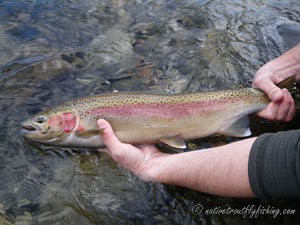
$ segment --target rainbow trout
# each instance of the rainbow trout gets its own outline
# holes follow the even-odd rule
[[[22,135],[30,140],[49,145],[65,147],[98,148],[104,147],[96,121],[101,118],[107,120],[111,125],[116,135],[122,142],[134,144],[151,143],[157,143],[161,142],[177,148],[186,148],[184,140],[193,139],[204,137],[214,134],[219,134],[231,136],[243,137],[251,135],[249,126],[248,114],[262,110],[270,101],[265,93],[259,89],[247,88],[234,90],[227,90],[211,92],[179,94],[156,94],[141,92],[121,92],[85,97],[69,101],[55,107],[47,111],[38,114],[22,123]],[[294,85],[295,75],[278,84],[278,87],[291,89]]]

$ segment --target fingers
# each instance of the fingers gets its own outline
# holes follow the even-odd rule
[[[276,118],[280,121],[290,121],[292,118],[289,114],[290,109],[294,109],[294,103],[293,99],[287,89],[283,89],[282,91],[284,96],[284,98],[280,105]]]
[[[104,130],[101,134],[102,140],[107,148],[106,152],[116,161],[131,171],[139,176],[144,179],[155,179],[155,175],[149,175],[149,171],[150,171],[153,164],[153,158],[160,154],[159,150],[152,145],[141,145],[137,147],[130,144],[126,144],[119,141],[119,140],[114,133],[112,128],[108,122],[100,118],[97,122],[99,128]]]
[[[115,135],[111,126],[108,122],[100,118],[97,122],[99,128],[104,130],[101,134],[102,140],[106,146],[107,148],[106,152],[117,162],[129,169],[135,172],[135,169],[140,161],[140,158],[144,157],[143,156],[140,150],[133,146],[129,144],[122,143]]]
[[[119,141],[119,140],[115,135],[111,126],[108,122],[100,118],[97,122],[99,128],[104,130],[101,134],[102,140],[106,146],[107,148],[106,152],[116,161],[127,168],[131,168],[135,166],[136,162],[136,158],[140,157],[139,156],[138,152],[137,152],[135,147],[131,145],[125,144]]]
[[[281,89],[274,85],[273,87],[268,87],[270,88],[268,93],[268,97],[274,102],[277,103],[281,101],[282,101],[283,97],[284,97]],[[271,84],[270,86],[272,86]]]
[[[288,102],[288,106],[289,110],[286,117],[284,121],[291,121],[293,118],[295,114],[295,105],[293,97],[291,95],[287,89],[284,89],[284,93],[286,101]]]
[[[293,107],[290,108],[287,118],[286,122],[291,121],[295,115],[295,108],[293,104]]]
[[[276,103],[272,102],[267,106],[267,108],[259,112],[258,115],[264,118],[271,120],[283,121],[287,122],[291,120],[292,120],[293,117],[295,112],[294,101],[292,97],[289,92],[285,89],[282,90],[283,96],[283,98],[281,102],[280,103]]]
[[[286,122],[292,120],[295,112],[294,103],[293,99],[287,89],[282,89],[278,88],[275,84],[282,80],[285,77],[280,77],[272,73],[270,69],[271,64],[267,64],[261,68],[256,74],[253,80],[253,84],[251,85],[255,88],[258,88],[264,91],[268,96],[271,101],[267,107],[263,110],[257,113],[258,116],[265,118],[269,120],[286,121]],[[268,69],[262,69],[267,66]]]
[[[255,78],[252,85],[254,88],[258,88],[262,90],[267,94],[271,101],[275,102],[276,103],[281,102],[283,98],[284,97],[281,89],[277,87],[271,79],[272,78],[266,77],[258,76],[258,78]]]
[[[110,149],[120,149],[124,148],[123,143],[121,143],[115,135],[110,124],[106,121],[102,119],[99,119],[97,122],[97,124],[100,129],[104,129],[101,135],[102,136],[102,140],[109,150]]]
[[[279,108],[279,104],[277,103],[272,102],[263,110],[258,112],[257,115],[263,118],[270,120],[276,120],[276,118]]]

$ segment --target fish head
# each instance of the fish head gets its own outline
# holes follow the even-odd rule
[[[77,116],[70,112],[62,111],[48,112],[41,113],[36,115],[31,118],[27,119],[21,123],[21,134],[25,137],[33,141],[39,142],[41,143],[54,145],[67,138],[73,130],[75,130],[77,126],[78,120]]]

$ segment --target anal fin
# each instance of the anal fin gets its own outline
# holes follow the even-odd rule
[[[221,134],[227,136],[244,137],[250,136],[251,134],[251,132],[249,128],[249,120],[248,116],[243,116],[245,117],[242,117],[236,121],[228,127],[224,129],[223,129],[216,133]]]

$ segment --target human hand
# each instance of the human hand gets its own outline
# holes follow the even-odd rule
[[[257,71],[256,75],[254,77],[252,85],[253,88],[258,88],[262,90],[267,94],[271,101],[267,107],[256,114],[259,116],[270,120],[287,121],[285,122],[291,121],[295,113],[294,101],[287,89],[280,89],[275,85],[283,80],[289,76],[280,76],[275,73],[271,73],[268,69],[270,66],[270,64],[265,64],[261,69]]]
[[[153,173],[153,168],[155,164],[155,159],[168,155],[161,152],[153,145],[148,144],[136,146],[130,144],[126,144],[119,141],[119,140],[115,135],[110,124],[106,121],[100,118],[97,122],[99,128],[104,129],[101,135],[103,141],[107,148],[106,151],[114,160],[122,165],[143,179],[148,180],[156,180],[157,178],[155,173]]]

